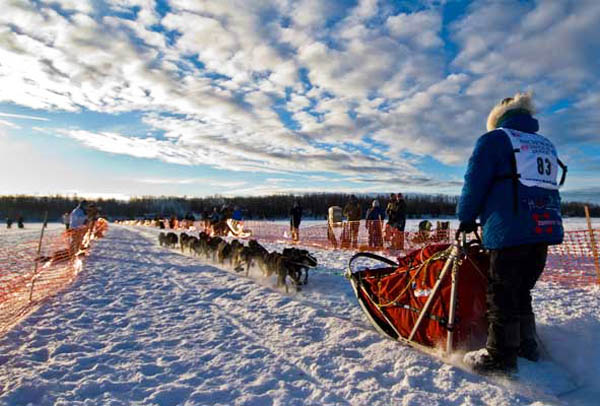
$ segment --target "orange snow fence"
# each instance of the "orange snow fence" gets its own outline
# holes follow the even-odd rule
[[[562,244],[549,247],[547,263],[544,273],[542,275],[542,280],[553,281],[575,286],[588,286],[595,283],[600,283],[599,269],[597,267],[597,247],[594,247],[600,235],[600,230],[578,230],[574,231],[565,231],[564,240]]]
[[[71,284],[82,268],[82,261],[88,250],[92,240],[102,237],[108,227],[107,220],[99,219],[89,225],[61,232],[60,230],[44,231],[43,236],[28,234],[24,234],[25,240],[5,241],[0,246],[0,337],[35,309],[45,299],[54,295]]]

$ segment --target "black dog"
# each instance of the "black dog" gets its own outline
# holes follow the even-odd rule
[[[218,248],[221,243],[226,241],[219,237],[209,237],[208,241],[206,243],[206,257],[214,261],[216,259],[217,251],[218,253]]]
[[[224,264],[225,260],[229,260],[231,259],[232,249],[231,244],[224,240],[222,240],[219,244],[217,248],[216,254],[218,263],[220,264]]]
[[[286,279],[289,278],[297,291],[300,290],[300,285],[303,285],[302,276],[302,269],[306,267],[306,265],[296,263],[293,259],[275,251],[256,258],[256,262],[266,278],[275,274],[277,277],[277,287],[285,287],[286,294],[289,290],[289,287]]]
[[[181,233],[179,237],[180,243],[181,252],[183,253],[185,248],[189,247],[188,246],[188,242],[190,237],[189,235],[185,233]]]
[[[288,274],[288,270],[287,259],[281,254],[274,251],[267,254],[260,258],[257,262],[262,271],[264,276],[268,278],[269,277],[275,274],[277,277],[277,287],[285,286],[286,294],[288,291],[288,286],[286,281]]]
[[[294,274],[293,279],[299,280],[301,284],[306,285],[308,281],[308,269],[317,266],[317,261],[315,257],[310,254],[307,250],[295,248],[284,248],[282,255],[289,259],[288,263],[290,273]]]
[[[178,240],[178,235],[172,232],[168,232],[166,236],[167,244],[168,247],[173,248],[177,247],[179,241]]]
[[[162,232],[160,232],[158,237],[159,243],[161,246],[165,246],[171,248],[175,248],[178,244],[178,239],[179,241],[177,234],[170,232],[166,234]]]

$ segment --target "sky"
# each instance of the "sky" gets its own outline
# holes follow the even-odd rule
[[[600,201],[600,13],[600,0],[391,1],[259,0],[188,1],[184,0],[0,0],[0,163],[0,194],[59,194],[124,198],[143,195],[206,196],[213,195],[262,195],[274,193],[351,192],[459,193],[467,160],[478,137],[484,133],[487,114],[497,102],[520,91],[533,91],[541,133],[552,140],[570,171],[562,196],[572,200]]]

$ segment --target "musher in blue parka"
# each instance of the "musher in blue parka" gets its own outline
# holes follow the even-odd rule
[[[479,358],[470,358],[473,369],[482,373],[514,373],[517,369],[517,355],[537,362],[539,355],[530,292],[544,269],[549,245],[562,243],[563,232],[557,179],[560,168],[565,176],[566,168],[558,158],[556,150],[551,141],[538,133],[539,127],[538,122],[533,116],[534,112],[532,93],[518,93],[513,97],[504,99],[490,111],[487,122],[487,132],[478,139],[469,161],[457,210],[460,222],[459,231],[473,232],[478,218],[483,228],[483,244],[490,252],[490,276],[487,294],[488,337],[485,351],[479,351]]]

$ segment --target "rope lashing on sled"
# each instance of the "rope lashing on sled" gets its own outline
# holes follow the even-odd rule
[[[446,249],[435,253],[428,258],[423,260],[425,247],[422,249],[415,260],[416,264],[408,266],[402,273],[415,271],[402,290],[394,299],[385,303],[379,303],[365,288],[360,282],[359,287],[363,293],[369,300],[380,312],[383,317],[387,319],[387,315],[382,311],[385,308],[397,307],[419,314],[421,318],[427,318],[436,322],[443,328],[451,332],[455,327],[450,325],[449,320],[444,316],[439,316],[427,311],[427,302],[422,309],[405,303],[399,303],[399,300],[420,276],[422,277],[422,283],[426,284],[428,273],[431,264],[436,261],[444,261],[453,256],[453,246]],[[379,291],[376,296],[381,300],[381,279],[396,272],[396,270],[383,275],[362,277],[361,280],[377,279],[376,285]],[[360,256],[376,259],[389,265],[399,266],[399,264],[374,254],[366,253],[361,253]],[[453,262],[453,271],[456,271],[462,262],[457,257]],[[442,269],[439,274],[434,276],[436,280],[441,279]],[[395,329],[391,323],[390,328]],[[350,275],[346,273],[346,278]],[[457,319],[453,321],[456,323]]]
[[[445,276],[448,269],[448,261],[452,261],[453,268],[452,272],[456,271],[458,267],[458,248],[456,245],[450,247],[450,252],[447,260],[443,268],[437,278],[437,280],[428,299],[423,308],[420,315],[415,324],[407,340],[412,340],[415,335],[423,317],[429,309],[433,300],[439,289],[442,281]]]
[[[410,268],[405,272],[409,272],[410,270],[417,269],[417,270],[409,280],[403,290],[392,300],[385,303],[375,303],[378,308],[382,308],[401,305],[398,303],[398,299],[404,296],[405,292],[410,288],[412,284],[416,279],[419,274],[423,273],[423,283],[425,283],[426,278],[428,269],[430,264],[434,261],[443,259],[447,259],[450,255],[453,247],[449,247],[449,248],[443,251],[434,254],[417,267]],[[379,281],[378,285],[379,291],[379,297],[381,294],[381,284]]]
[[[439,323],[444,327],[450,331],[450,327],[448,326],[448,322],[447,318],[443,317],[440,317],[430,313],[426,313],[425,315],[426,317]],[[422,309],[412,307],[406,304],[402,304],[397,306],[405,309],[409,310],[418,314],[420,313]]]

